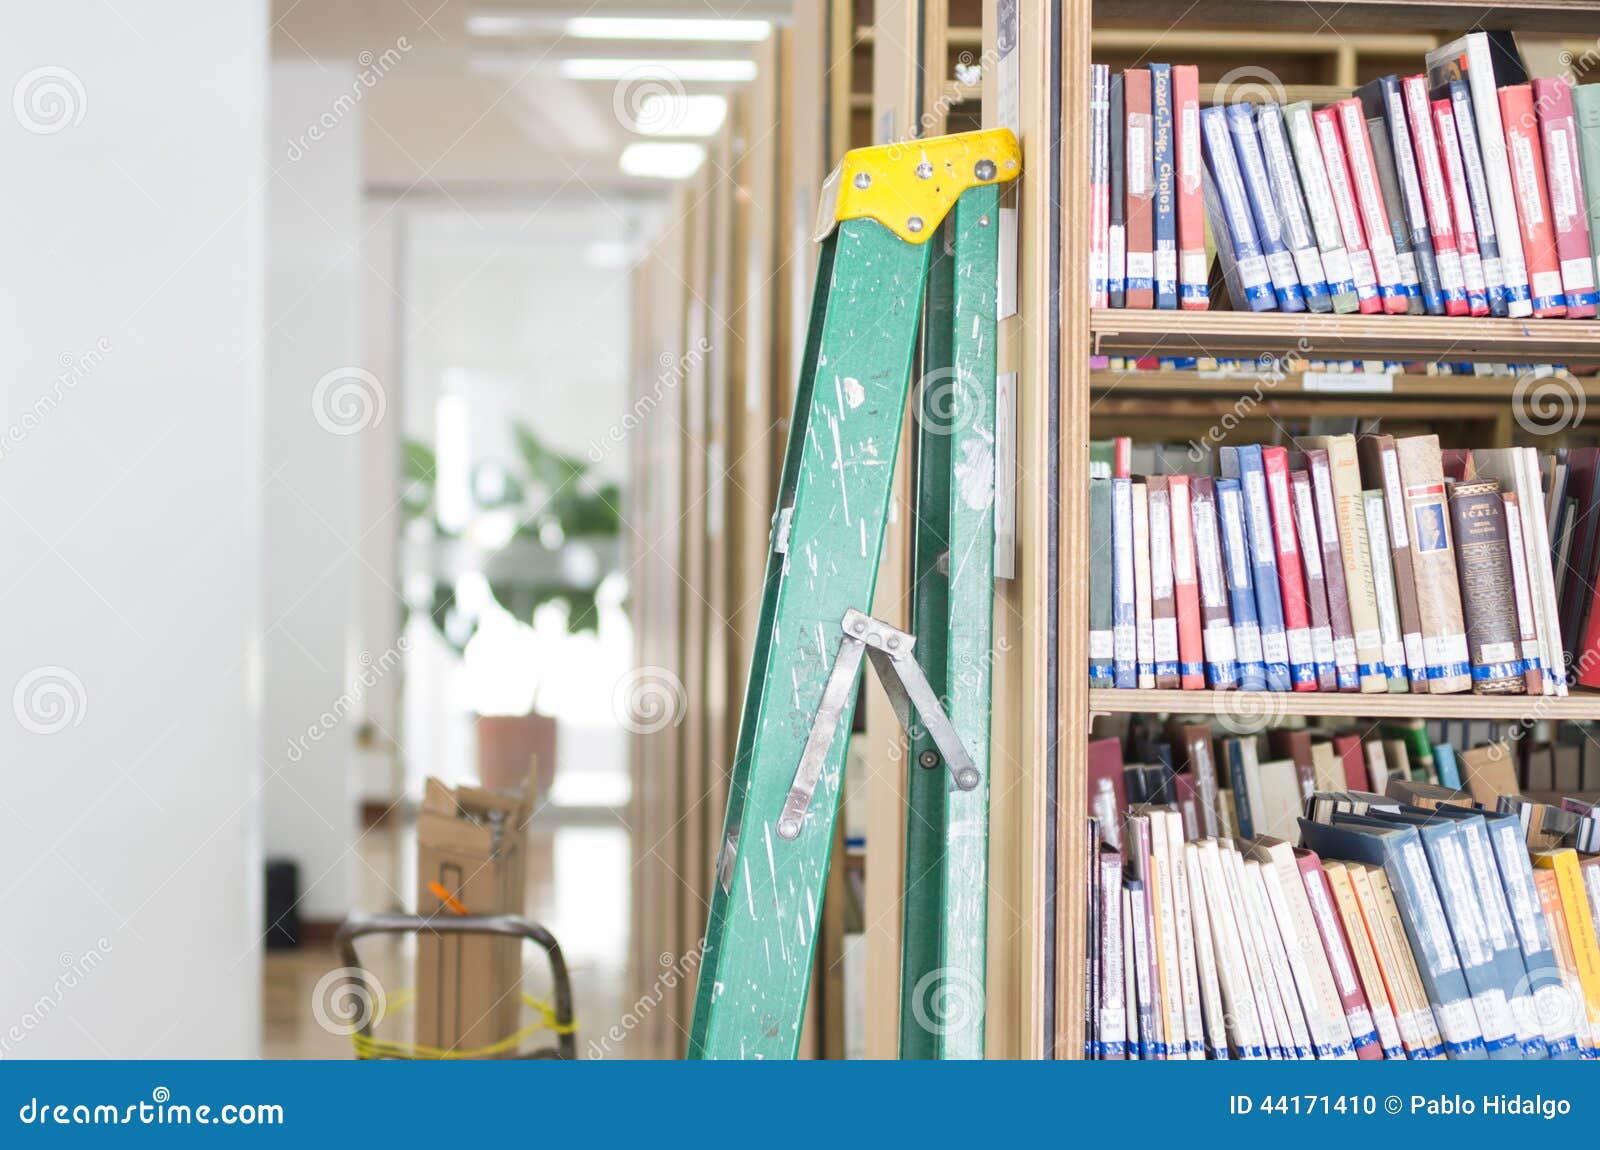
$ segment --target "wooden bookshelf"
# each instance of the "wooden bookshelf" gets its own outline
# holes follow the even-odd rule
[[[1163,17],[1182,21],[1186,28],[1297,29],[1326,35],[1371,32],[1384,29],[1439,30],[1454,34],[1477,27],[1510,27],[1527,34],[1579,33],[1594,28],[1600,17],[1600,5],[1593,0],[1506,0],[1490,4],[1451,0],[1099,0],[1092,6],[1097,21],[1148,24]]]
[[[1257,721],[1264,726],[1269,719],[1294,716],[1343,716],[1385,718],[1477,718],[1509,721],[1580,720],[1600,719],[1600,691],[1576,690],[1564,697],[1534,696],[1484,696],[1462,693],[1453,695],[1265,692],[1094,689],[1089,692],[1089,708],[1092,714],[1155,713],[1211,715]]]
[[[1403,373],[1376,373],[1371,381],[1363,384],[1358,373],[1338,373],[1289,371],[1265,380],[1264,388],[1276,396],[1297,395],[1318,401],[1359,395],[1364,401],[1401,401],[1417,405],[1454,404],[1464,399],[1510,403],[1517,394],[1519,376],[1430,375]],[[1258,374],[1247,369],[1232,371],[1121,371],[1107,369],[1091,372],[1090,385],[1093,395],[1131,395],[1173,397],[1225,397],[1231,400],[1260,381]],[[1565,384],[1584,396],[1585,402],[1600,400],[1600,376],[1586,375],[1565,377]]]

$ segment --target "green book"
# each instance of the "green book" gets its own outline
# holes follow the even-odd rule
[[[1596,263],[1597,276],[1600,276],[1600,84],[1577,85],[1571,90],[1580,144],[1581,172],[1586,200],[1590,247]]]
[[[1435,783],[1439,782],[1433,748],[1427,734],[1425,721],[1420,718],[1395,722],[1388,722],[1381,725],[1381,737],[1385,739],[1397,739],[1405,744],[1413,781]]]
[[[1108,461],[1106,478],[1091,478],[1089,486],[1090,540],[1089,577],[1089,682],[1091,687],[1114,687],[1113,664],[1113,579],[1112,482],[1109,476],[1110,465]]]
[[[1089,446],[1089,474],[1091,479],[1111,479],[1114,473],[1115,445],[1114,439],[1091,439]]]

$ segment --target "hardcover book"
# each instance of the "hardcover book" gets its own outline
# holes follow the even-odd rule
[[[1588,214],[1578,135],[1569,80],[1562,78],[1532,80],[1534,104],[1538,111],[1552,221],[1568,318],[1594,318],[1600,297],[1596,291],[1595,269],[1590,244]]]
[[[1307,471],[1297,470],[1289,473],[1296,534],[1300,543],[1310,624],[1312,651],[1317,670],[1318,690],[1339,691],[1333,632],[1330,621],[1323,553],[1318,531],[1311,480]],[[1352,650],[1351,668],[1353,680],[1354,663]]]
[[[1264,662],[1267,690],[1286,691],[1292,689],[1292,676],[1276,557],[1276,547],[1261,447],[1253,444],[1237,448],[1223,447],[1221,454],[1223,476],[1237,477],[1240,485]]]
[[[1232,137],[1258,240],[1267,265],[1278,308],[1286,312],[1306,311],[1305,301],[1293,257],[1285,243],[1282,223],[1278,214],[1256,131],[1253,106],[1245,104],[1234,104],[1226,107],[1228,129]]]
[[[1333,311],[1339,314],[1357,311],[1356,289],[1338,213],[1325,167],[1309,103],[1301,102],[1285,106],[1282,111],[1287,137],[1299,176],[1309,219],[1317,243]]]
[[[1378,609],[1378,603],[1366,522],[1366,513],[1355,440],[1352,436],[1310,437],[1301,442],[1307,447],[1327,452],[1349,609],[1351,617],[1360,690],[1369,693],[1388,691],[1388,679]]]
[[[1431,106],[1448,200],[1452,210],[1461,262],[1469,314],[1476,317],[1490,315],[1489,291],[1475,224],[1458,134],[1455,127],[1455,111],[1449,99],[1432,100]]]
[[[1257,119],[1258,132],[1274,200],[1282,227],[1285,243],[1291,253],[1309,311],[1330,312],[1333,306],[1316,239],[1313,233],[1278,106],[1269,102],[1260,108]]]
[[[1126,255],[1125,304],[1129,309],[1149,309],[1155,306],[1154,233],[1155,182],[1151,75],[1149,69],[1137,68],[1123,71],[1123,91],[1126,114],[1124,128],[1125,155],[1124,178],[1126,193]]]
[[[1351,98],[1335,102],[1332,107],[1337,116],[1354,194],[1376,270],[1378,290],[1383,303],[1383,310],[1390,314],[1404,314],[1408,309],[1408,297],[1405,293],[1392,231],[1382,197],[1365,119],[1359,99]]]
[[[1409,683],[1405,649],[1394,582],[1384,498],[1381,491],[1363,491],[1362,496],[1370,548],[1371,566],[1382,645],[1387,689],[1390,693],[1407,692]]]
[[[1416,157],[1396,75],[1391,75],[1370,81],[1356,90],[1355,97],[1361,100],[1376,165],[1405,286],[1416,301],[1413,314],[1444,315],[1443,299],[1417,170]]]
[[[1172,534],[1169,493],[1165,476],[1148,476],[1145,481],[1148,503],[1151,592],[1155,686],[1166,691],[1180,687],[1177,609],[1173,575]]]
[[[1224,567],[1214,482],[1210,476],[1195,476],[1191,482],[1191,519],[1194,536],[1202,621],[1202,636],[1207,680],[1213,689],[1225,689],[1239,685],[1239,670],[1233,625],[1229,607],[1229,591]]]
[[[1579,153],[1591,250],[1595,263],[1596,279],[1600,283],[1600,84],[1586,84],[1574,87],[1571,94],[1579,143]]]
[[[1134,508],[1131,480],[1124,478],[1115,478],[1110,481],[1112,485],[1113,563],[1113,673],[1116,687],[1130,689],[1138,687],[1137,646],[1137,617],[1133,531]]]
[[[1311,623],[1301,551],[1296,533],[1293,498],[1290,490],[1286,448],[1268,446],[1260,448],[1270,517],[1291,680],[1294,691],[1310,691],[1318,689],[1317,663],[1311,632]],[[1317,546],[1313,534],[1311,546]]]
[[[1238,292],[1246,308],[1253,311],[1271,310],[1276,307],[1273,282],[1257,236],[1248,193],[1238,165],[1226,111],[1219,106],[1201,109],[1201,127],[1210,177],[1218,201],[1221,218],[1212,221],[1217,234],[1219,258],[1228,252]]]
[[[1344,148],[1344,142],[1338,116],[1332,108],[1322,108],[1312,114],[1322,158],[1351,269],[1357,297],[1357,310],[1363,314],[1375,314],[1385,310],[1385,301],[1380,297],[1379,274],[1368,241]]]
[[[1109,220],[1108,101],[1108,67],[1096,64],[1091,66],[1090,139],[1090,308],[1103,308],[1108,305],[1107,254]]]
[[[1502,492],[1501,497],[1505,514],[1516,621],[1519,635],[1519,652],[1526,694],[1543,695],[1545,688],[1542,653],[1533,605],[1531,585],[1523,549],[1518,544],[1523,536],[1518,500],[1514,493]]]
[[[1363,435],[1357,441],[1363,486],[1381,491],[1387,515],[1386,525],[1403,651],[1403,660],[1411,692],[1426,692],[1430,690],[1422,634],[1421,616],[1414,574],[1404,490],[1394,437],[1387,435]]]
[[[1177,221],[1180,307],[1193,310],[1205,310],[1209,305],[1204,207],[1202,200],[1202,179],[1203,167],[1199,117],[1200,112],[1198,70],[1195,65],[1174,65],[1172,71],[1173,95],[1176,118],[1177,186]]]
[[[1525,689],[1505,515],[1497,481],[1455,484],[1450,497],[1450,511],[1455,534],[1456,556],[1472,669],[1472,690],[1478,694],[1524,693]]]
[[[1125,307],[1126,273],[1126,243],[1125,134],[1126,110],[1124,100],[1123,77],[1121,72],[1109,75],[1108,129],[1109,213],[1107,240],[1107,286],[1109,307],[1120,308]]]
[[[1171,521],[1173,577],[1177,616],[1180,686],[1186,690],[1201,690],[1205,684],[1205,663],[1203,650],[1201,609],[1192,515],[1191,478],[1188,474],[1173,474],[1167,478]]]
[[[1402,81],[1402,92],[1413,139],[1416,147],[1417,167],[1444,299],[1445,314],[1454,316],[1469,315],[1466,286],[1437,139],[1435,133],[1425,77],[1417,74]]]
[[[1452,541],[1440,450],[1436,434],[1401,438],[1395,441],[1405,516],[1410,533],[1412,574],[1422,633],[1422,643],[1429,693],[1450,693],[1468,690],[1472,685],[1472,670],[1457,578],[1457,555]]]
[[[1178,309],[1178,272],[1175,125],[1171,65],[1154,63],[1149,66],[1151,78],[1153,126],[1153,159],[1155,182],[1154,217],[1154,258],[1156,307],[1160,309]]]
[[[1499,317],[1508,315],[1508,297],[1495,220],[1491,207],[1489,188],[1477,135],[1476,123],[1470,91],[1465,81],[1457,79],[1449,81],[1448,92],[1460,154],[1479,252],[1481,256],[1491,315]]]
[[[1326,583],[1329,623],[1331,629],[1337,686],[1340,691],[1358,691],[1360,687],[1355,642],[1340,539],[1340,531],[1326,449],[1310,448],[1304,451],[1316,510],[1317,530],[1322,549],[1322,568]]]
[[[1089,504],[1091,548],[1089,560],[1089,679],[1090,687],[1109,687],[1114,685],[1113,658],[1113,559],[1115,551],[1112,521],[1112,479],[1090,479]]]
[[[1257,612],[1251,556],[1247,535],[1244,506],[1238,479],[1223,478],[1215,481],[1215,491],[1222,546],[1223,564],[1228,588],[1229,604],[1238,668],[1240,690],[1258,691],[1267,689],[1265,658]]]
[[[1530,84],[1502,87],[1497,94],[1506,135],[1506,150],[1516,196],[1523,254],[1526,260],[1534,317],[1562,317],[1567,312],[1545,178],[1545,168]]]
[[[1132,484],[1132,531],[1135,613],[1135,632],[1139,689],[1154,689],[1156,684],[1155,671],[1155,637],[1148,495],[1147,483],[1135,480]]]

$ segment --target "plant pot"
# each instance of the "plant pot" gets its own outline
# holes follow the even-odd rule
[[[546,715],[533,713],[519,716],[477,716],[476,722],[478,775],[483,786],[493,789],[521,789],[534,771],[540,797],[550,794],[556,765],[557,719]]]

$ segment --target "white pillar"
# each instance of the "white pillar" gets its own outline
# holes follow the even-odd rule
[[[260,1047],[260,879],[257,636],[260,620],[261,365],[265,198],[263,151],[268,33],[267,0],[118,3],[63,2],[8,6],[0,46],[0,316],[0,692],[0,854],[0,1052],[7,1057],[248,1057]]]
[[[268,192],[268,306],[265,483],[265,821],[267,853],[299,864],[301,918],[336,921],[350,910],[355,862],[350,849],[358,834],[354,737],[363,699],[373,683],[398,676],[397,654],[360,651],[355,594],[361,547],[359,459],[364,438],[390,421],[384,384],[364,363],[360,329],[362,198],[361,109],[355,68],[307,61],[282,61],[271,66],[268,162],[275,171]]]

